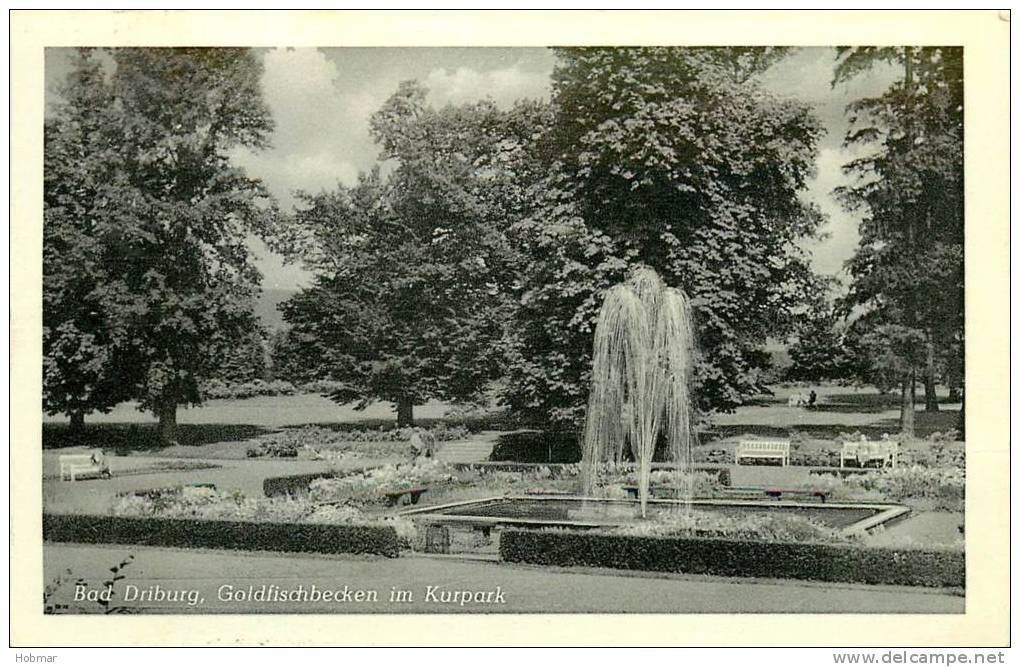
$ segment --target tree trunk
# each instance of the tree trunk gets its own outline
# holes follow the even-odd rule
[[[901,414],[900,418],[901,426],[901,433],[908,437],[913,437],[915,432],[914,425],[914,402],[915,396],[913,371],[903,379],[901,386]]]
[[[961,406],[958,413],[956,429],[959,434],[959,440],[964,441],[966,440],[965,421],[965,394],[961,400]]]
[[[84,429],[84,411],[75,411],[70,413],[70,431],[74,434],[81,434]]]
[[[926,366],[924,380],[925,402],[925,410],[929,412],[939,411],[939,407],[936,388],[935,349],[934,342],[929,335],[926,346],[927,350]]]
[[[397,427],[414,426],[413,409],[413,401],[408,397],[401,397],[396,401],[397,413]]]
[[[177,403],[176,398],[164,396],[161,400],[157,407],[157,411],[159,434],[161,444],[166,445],[170,445],[177,444]]]

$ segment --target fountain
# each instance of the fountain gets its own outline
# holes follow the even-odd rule
[[[666,455],[675,465],[674,484],[680,507],[689,508],[692,492],[690,486],[693,409],[689,390],[694,348],[691,306],[684,292],[665,284],[653,269],[642,266],[634,269],[627,281],[608,290],[598,318],[595,334],[591,388],[587,412],[582,464],[585,496],[597,496],[603,464],[621,464],[630,456],[636,464],[641,517],[647,516],[652,460],[660,437],[665,437]]]
[[[908,515],[909,508],[892,504],[829,503],[815,504],[720,498],[692,499],[693,408],[690,387],[695,353],[691,306],[683,291],[667,286],[651,268],[637,267],[627,281],[608,290],[597,321],[593,350],[593,365],[581,463],[582,495],[503,495],[416,508],[401,513],[447,529],[488,531],[506,528],[554,528],[580,530],[621,527],[642,519],[661,518],[667,513],[696,511],[725,517],[770,516],[782,515],[808,518],[843,533],[861,533]],[[600,484],[608,472],[632,461],[637,470],[639,501],[604,497]],[[661,441],[665,446],[659,451],[672,464],[675,499],[652,499],[650,487],[652,460]]]

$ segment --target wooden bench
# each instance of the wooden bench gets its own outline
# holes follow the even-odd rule
[[[735,451],[735,463],[739,465],[742,458],[768,459],[778,459],[783,467],[789,465],[790,453],[790,440],[747,440],[740,441]]]
[[[882,468],[889,467],[896,468],[899,450],[899,443],[895,441],[876,441],[844,442],[840,453],[840,468],[844,468],[847,461],[857,462],[857,467],[862,468],[873,462],[880,462]]]
[[[418,503],[422,495],[428,491],[428,487],[419,487],[415,488],[388,491],[384,491],[383,494],[387,500],[387,506],[398,506],[403,497],[407,496],[409,501],[408,504],[414,505]]]
[[[762,490],[765,495],[776,500],[781,500],[784,494],[793,495],[808,495],[818,498],[820,502],[825,503],[830,495],[830,491],[819,489],[785,489],[767,488]]]
[[[104,457],[91,454],[70,454],[59,456],[60,472],[61,481],[67,479],[74,482],[78,477],[94,475],[107,478],[111,476],[110,468]]]

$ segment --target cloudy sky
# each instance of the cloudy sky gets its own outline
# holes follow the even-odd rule
[[[326,48],[259,50],[264,62],[263,91],[276,123],[271,149],[258,154],[238,152],[235,158],[254,176],[260,177],[286,208],[293,203],[292,191],[299,188],[315,192],[331,188],[338,182],[353,184],[359,171],[368,170],[376,160],[377,150],[368,134],[368,117],[395,91],[400,81],[417,78],[430,90],[430,101],[437,106],[489,97],[502,106],[521,98],[549,98],[549,76],[556,61],[550,50],[537,48]],[[778,95],[794,97],[812,105],[828,131],[820,146],[817,175],[804,196],[819,205],[829,218],[824,230],[827,238],[809,245],[817,271],[838,274],[857,242],[857,218],[843,211],[830,195],[833,189],[844,182],[840,167],[853,156],[840,145],[847,126],[843,110],[848,100],[883,90],[895,74],[885,69],[834,89],[830,86],[835,51],[825,48],[803,48],[765,74],[766,86]],[[307,276],[296,266],[287,266],[259,244],[257,252],[267,288],[294,288],[307,282]],[[66,50],[47,51],[47,82],[49,92],[66,72]]]

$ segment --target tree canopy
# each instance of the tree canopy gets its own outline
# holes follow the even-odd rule
[[[519,183],[529,175],[526,146],[543,116],[542,106],[524,102],[505,112],[489,101],[435,109],[426,104],[426,89],[408,81],[371,118],[372,133],[389,168],[386,176],[379,167],[362,175],[356,185],[314,195],[302,192],[298,209],[280,228],[276,247],[314,272],[316,281],[281,307],[290,327],[281,367],[294,380],[329,379],[341,384],[331,397],[340,402],[385,400],[397,403],[400,424],[413,421],[412,406],[433,398],[456,401],[476,400],[504,368],[501,342],[510,313],[510,292],[515,274],[514,254],[506,234],[524,195]]]
[[[130,388],[117,379],[124,334],[109,311],[107,284],[112,278],[111,269],[104,261],[103,231],[116,223],[116,215],[105,203],[117,196],[120,164],[116,136],[112,136],[112,95],[101,66],[90,50],[77,52],[71,73],[61,88],[61,100],[45,123],[44,134],[43,318],[43,406],[48,414],[70,414],[74,426],[80,426],[86,412],[106,411],[130,396]]]
[[[515,237],[524,249],[523,291],[515,329],[508,397],[512,405],[578,420],[588,388],[594,324],[604,293],[636,263],[651,265],[669,285],[682,288],[692,299],[701,355],[695,371],[700,408],[728,410],[759,389],[758,374],[768,362],[762,347],[770,335],[780,335],[787,329],[811,273],[798,241],[815,233],[822,214],[798,197],[812,173],[820,125],[806,106],[774,97],[763,89],[757,77],[784,52],[780,50],[715,48],[558,48],[559,64],[553,73],[553,125],[542,139],[550,164],[547,176],[532,188],[532,210],[515,228]]]
[[[857,327],[872,368],[863,368],[864,375],[894,374],[903,394],[902,427],[907,433],[913,430],[914,381],[918,373],[924,378],[927,409],[936,409],[935,384],[939,371],[962,365],[958,359],[963,349],[963,228],[963,52],[957,47],[841,48],[835,70],[834,85],[843,83],[883,62],[897,67],[903,74],[879,96],[855,100],[847,108],[852,125],[844,143],[863,147],[864,155],[843,167],[856,181],[837,192],[846,207],[863,215],[859,245],[848,266],[853,281],[844,303],[846,313],[865,318]]]
[[[260,60],[247,49],[147,48],[80,50],[45,124],[43,315],[44,410],[83,418],[130,398],[159,416],[165,440],[173,439],[177,406],[200,402],[202,381],[218,376],[240,380],[267,373],[265,336],[252,313],[260,279],[248,247],[253,235],[312,273],[312,283],[281,306],[287,328],[272,339],[272,373],[300,383],[327,379],[337,402],[393,401],[401,424],[413,422],[413,406],[433,399],[466,403],[497,393],[511,408],[579,425],[590,386],[594,327],[606,294],[637,266],[646,266],[689,297],[697,340],[692,392],[702,411],[731,410],[765,388],[769,341],[792,339],[790,378],[815,380],[844,376],[903,392],[903,430],[911,431],[915,377],[923,380],[929,409],[937,409],[935,382],[963,384],[963,50],[953,47],[839,48],[832,84],[839,87],[882,64],[902,74],[881,94],[852,101],[845,144],[860,156],[843,166],[853,182],[835,193],[845,207],[862,217],[859,245],[847,266],[852,282],[836,306],[811,268],[803,241],[816,236],[824,215],[802,195],[814,173],[823,128],[808,104],[769,93],[761,77],[790,50],[764,47],[557,48],[550,99],[500,107],[490,100],[436,108],[421,84],[405,81],[369,119],[370,132],[380,151],[376,166],[326,192],[297,192],[295,210],[281,213],[261,184],[231,162],[236,148],[265,149],[274,125],[262,97]]]
[[[117,393],[89,402],[93,410],[128,394],[159,415],[165,439],[173,439],[177,405],[201,401],[197,383],[215,372],[227,351],[253,328],[252,304],[260,277],[249,256],[247,236],[262,229],[264,212],[258,201],[269,201],[261,185],[230,163],[229,151],[236,147],[264,148],[273,123],[261,98],[259,61],[246,49],[129,48],[108,50],[109,72],[88,53],[79,60],[69,78],[64,100],[47,123],[46,219],[48,227],[45,275],[54,276],[44,287],[46,304],[68,303],[68,284],[83,292],[92,319],[68,317],[65,310],[50,308],[44,319],[54,343],[48,346],[47,368],[57,368],[73,350],[103,348],[90,354],[93,368]],[[61,373],[47,373],[52,395],[60,392]],[[51,397],[50,409],[63,410],[66,403]],[[89,261],[79,270],[75,258],[84,254]]]

